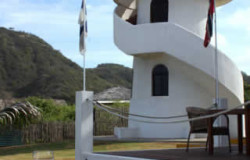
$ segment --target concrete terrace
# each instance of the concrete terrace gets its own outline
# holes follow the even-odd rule
[[[231,153],[229,153],[228,148],[215,148],[214,155],[209,155],[207,151],[205,151],[205,148],[194,148],[189,150],[191,151],[187,152],[186,152],[184,148],[180,149],[173,149],[153,150],[135,151],[131,151],[111,152],[103,152],[99,154],[113,155],[127,157],[131,157],[147,159],[168,160],[240,160],[250,160],[249,156],[246,156],[246,154],[240,154],[239,155],[237,146],[234,146]]]

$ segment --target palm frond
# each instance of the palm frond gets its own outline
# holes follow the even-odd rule
[[[5,119],[5,122],[12,124],[12,117],[6,112],[2,112],[4,113],[0,113],[0,116]]]
[[[12,123],[20,118],[24,118],[26,122],[27,119],[37,118],[41,116],[41,115],[40,111],[38,107],[32,105],[31,103],[27,102],[19,102],[21,103],[17,103],[0,111],[0,124],[5,125],[10,124],[14,124]]]

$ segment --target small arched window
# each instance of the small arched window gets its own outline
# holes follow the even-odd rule
[[[162,22],[168,22],[169,3],[168,0],[152,0],[151,2],[150,11],[151,23]]]
[[[169,86],[168,88],[168,83],[169,75],[167,67],[163,66],[165,65],[160,64],[160,65],[155,66],[153,70],[152,77],[152,95],[155,96],[167,96],[169,95],[168,90]]]

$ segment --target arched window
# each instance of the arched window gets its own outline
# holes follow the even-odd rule
[[[152,77],[152,95],[155,96],[168,96],[169,92],[168,94],[168,83],[169,75],[167,67],[163,66],[165,65],[160,64],[160,65],[155,66],[153,70]]]
[[[161,22],[168,22],[168,16],[169,4],[168,0],[152,0],[151,3],[151,8],[150,12],[151,16],[151,21],[152,23]]]

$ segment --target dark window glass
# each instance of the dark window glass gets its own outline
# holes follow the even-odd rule
[[[153,87],[152,85],[153,96],[168,96],[168,80],[169,78],[168,73],[168,69],[163,65],[157,65],[155,68],[154,66],[152,78],[153,84],[152,83]]]
[[[168,0],[152,0],[151,5],[151,21],[152,23],[161,22],[168,22]]]

